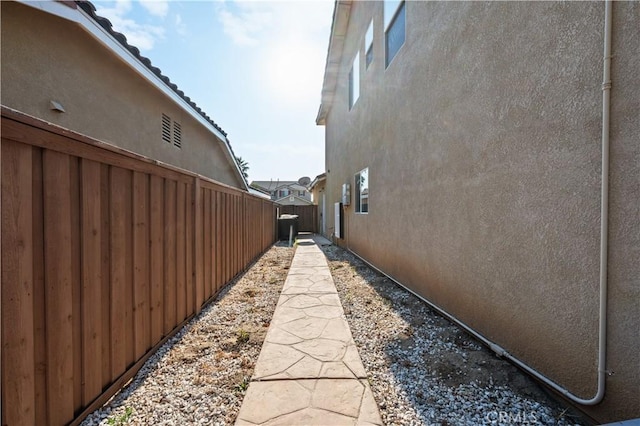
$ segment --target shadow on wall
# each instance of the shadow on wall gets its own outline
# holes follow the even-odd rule
[[[414,415],[425,424],[447,424],[474,423],[506,424],[517,419],[546,424],[588,424],[581,416],[561,405],[531,378],[507,361],[500,358],[460,328],[432,309],[428,305],[381,274],[373,270],[354,255],[334,245],[323,245],[346,315],[369,377],[373,378],[373,392],[382,412],[387,411],[384,421],[393,423],[406,421],[404,410],[398,408],[400,399],[411,406]],[[370,371],[373,360],[380,366],[379,371]],[[371,335],[366,333],[375,333],[375,345],[371,344]],[[351,281],[347,289],[344,283]]]

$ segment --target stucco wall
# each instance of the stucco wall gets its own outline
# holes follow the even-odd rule
[[[6,106],[160,161],[181,167],[236,187],[242,187],[242,183],[225,157],[219,142],[208,130],[126,65],[76,24],[21,4],[2,1],[1,6],[2,30],[1,68],[2,80],[1,103]],[[161,140],[161,117],[163,113],[182,125],[182,148],[179,149]],[[66,113],[51,111],[49,104],[52,99],[59,102],[65,107]]]
[[[326,119],[327,204],[340,201],[342,183],[354,183],[354,174],[369,166],[369,214],[355,214],[353,204],[345,209],[346,238],[340,242],[579,396],[590,398],[595,394],[597,369],[600,209],[602,67],[604,4],[591,2],[406,2],[407,35],[405,43],[387,70],[384,66],[381,2],[353,2],[335,97]],[[640,235],[638,231],[640,212],[640,86],[636,77],[640,64],[640,2],[614,2],[610,194],[608,369],[616,373],[607,379],[607,393],[603,404],[583,410],[602,421],[640,416],[640,332]],[[363,58],[364,35],[372,15],[374,19],[374,61],[366,71],[362,65],[360,98],[350,112],[348,106],[348,72],[357,49]],[[333,233],[333,215],[327,215],[328,233]]]
[[[315,185],[311,191],[314,204],[318,206],[318,233],[322,234],[327,236],[331,234],[327,232],[327,228],[323,229],[323,218],[325,215],[327,216],[332,214],[324,204],[324,199],[326,183],[326,180],[322,180]]]

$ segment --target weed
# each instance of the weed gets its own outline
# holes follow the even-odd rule
[[[244,376],[242,380],[235,388],[241,392],[245,392],[249,386],[249,380],[248,376]]]
[[[130,407],[126,407],[124,413],[118,416],[113,417],[109,417],[107,420],[107,424],[111,426],[119,426],[123,425],[128,424],[131,417],[133,413],[133,409]]]
[[[239,329],[236,334],[238,343],[245,343],[249,341],[250,335],[246,330],[242,329]]]

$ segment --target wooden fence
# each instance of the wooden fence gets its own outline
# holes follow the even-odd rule
[[[308,232],[317,233],[317,219],[318,205],[312,205],[298,206],[294,205],[284,205],[279,207],[280,211],[280,214],[293,214],[298,215],[298,230],[301,232]]]
[[[149,356],[217,294],[219,290],[276,240],[276,208],[273,203],[238,190],[70,132],[3,108],[1,157],[2,265],[1,269],[2,365],[2,425],[62,425],[77,422],[107,400],[138,371]]]

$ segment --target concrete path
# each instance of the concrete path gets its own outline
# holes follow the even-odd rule
[[[235,425],[382,425],[381,417],[367,380],[366,374],[346,320],[325,256],[310,235],[300,235],[294,257],[248,389]]]

